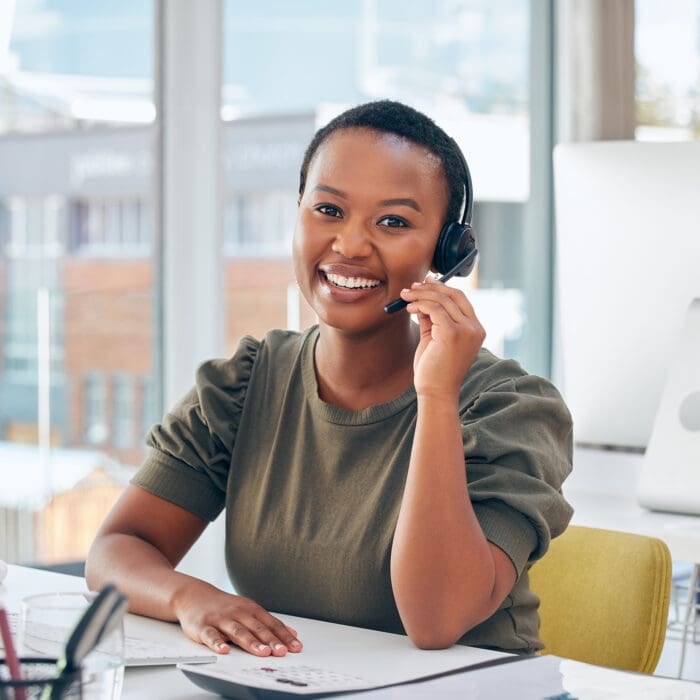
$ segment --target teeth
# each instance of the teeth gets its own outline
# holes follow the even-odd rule
[[[355,277],[346,277],[330,273],[326,273],[326,276],[329,281],[336,286],[347,288],[370,288],[378,286],[382,283],[378,280],[373,280]]]

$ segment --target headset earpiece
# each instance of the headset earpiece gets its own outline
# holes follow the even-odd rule
[[[452,140],[455,152],[461,164],[464,178],[464,205],[461,220],[449,222],[444,225],[439,234],[432,262],[433,266],[439,273],[444,274],[459,265],[460,261],[464,261],[464,266],[458,268],[456,275],[465,277],[470,274],[475,264],[477,255],[475,235],[471,227],[471,221],[473,205],[473,192],[470,172],[465,158],[458,144]]]
[[[470,274],[476,261],[476,255],[471,255],[476,247],[476,241],[470,224],[459,222],[449,222],[443,226],[438,238],[432,263],[435,268],[439,273],[443,274],[457,265],[461,259],[465,261],[465,267],[460,269],[455,275],[465,277]]]

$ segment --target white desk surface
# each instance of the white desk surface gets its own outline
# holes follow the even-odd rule
[[[574,508],[573,524],[617,530],[621,530],[658,537],[667,544],[674,560],[696,563],[700,562],[700,516],[695,516],[651,511],[639,505],[636,496],[636,489],[643,455],[587,448],[577,448],[574,453],[574,470],[564,485],[564,495]]]
[[[608,700],[615,698],[677,698],[700,700],[700,684],[609,670],[550,656],[544,656],[447,676],[435,680],[366,692],[352,697],[391,700],[405,700],[432,697],[477,697],[481,700],[499,700],[504,697],[516,697],[520,700],[540,700],[545,697],[604,698]],[[195,686],[174,666],[166,667],[130,668],[126,670],[122,700],[152,700],[157,697],[172,700],[210,700],[216,696]],[[85,581],[81,578],[10,565],[9,575],[0,589],[9,610],[16,610],[22,597],[30,594],[60,590],[77,591],[85,590]],[[378,648],[375,653],[382,654]]]

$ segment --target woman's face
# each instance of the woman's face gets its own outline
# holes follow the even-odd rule
[[[300,198],[293,247],[295,273],[300,289],[322,323],[347,332],[367,331],[390,321],[382,307],[399,296],[402,289],[424,279],[429,270],[438,235],[443,224],[448,200],[448,187],[439,159],[427,149],[395,135],[363,128],[336,131],[322,143],[309,166],[304,193]]]

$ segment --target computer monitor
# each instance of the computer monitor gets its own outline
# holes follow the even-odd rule
[[[578,443],[625,448],[645,448],[649,441],[656,412],[679,343],[684,319],[693,298],[700,297],[700,142],[666,143],[619,142],[594,142],[558,145],[554,153],[556,235],[556,264],[555,377],[573,414],[575,439]]]

